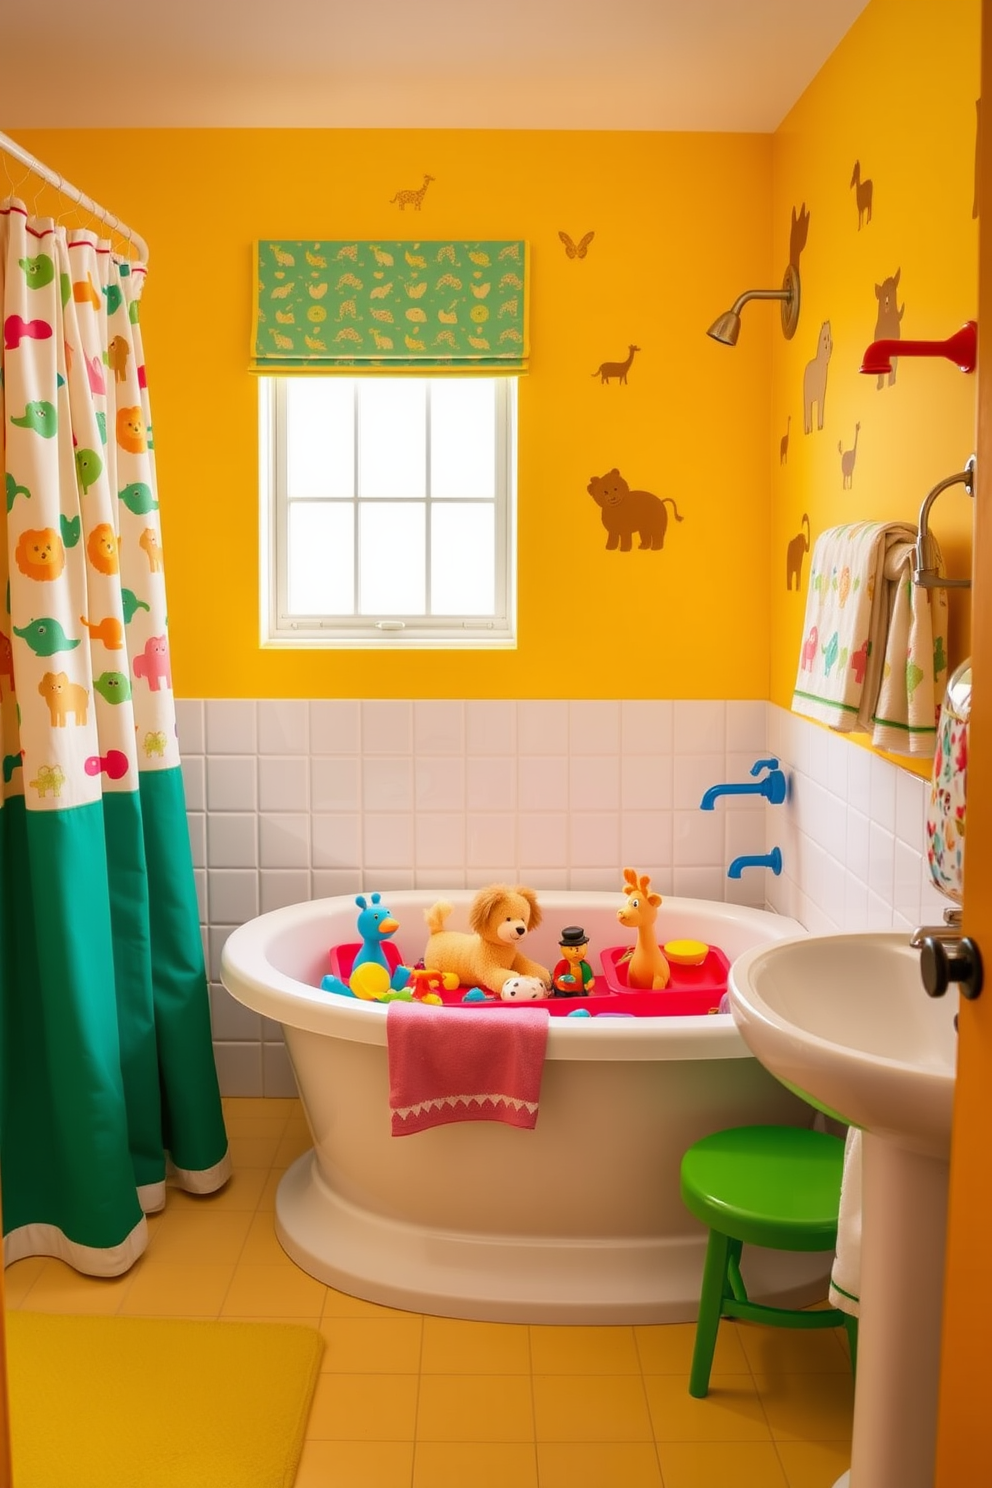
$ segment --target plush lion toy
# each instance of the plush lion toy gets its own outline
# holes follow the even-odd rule
[[[511,887],[504,884],[493,884],[479,891],[470,905],[469,919],[473,934],[446,930],[442,928],[453,906],[441,900],[424,913],[431,934],[423,958],[426,966],[457,974],[460,983],[467,986],[480,985],[499,995],[506,979],[521,975],[538,977],[550,989],[551,977],[548,969],[522,955],[518,948],[522,937],[541,923],[542,916],[533,890],[521,886]]]

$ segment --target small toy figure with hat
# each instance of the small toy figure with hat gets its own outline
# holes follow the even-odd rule
[[[585,957],[588,951],[588,937],[581,926],[568,926],[563,929],[559,943],[563,957],[554,967],[552,980],[555,993],[560,996],[587,996],[592,992],[595,982],[593,971]]]

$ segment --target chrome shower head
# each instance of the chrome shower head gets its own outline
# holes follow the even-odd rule
[[[724,345],[733,346],[737,343],[741,328],[741,317],[735,309],[731,309],[720,315],[708,329],[707,334],[715,340]]]

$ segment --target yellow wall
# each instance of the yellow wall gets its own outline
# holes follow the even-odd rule
[[[151,244],[151,270],[142,308],[159,470],[176,690],[181,697],[765,697],[768,689],[769,529],[767,454],[771,314],[761,306],[733,354],[706,338],[705,327],[744,287],[765,282],[770,268],[771,139],[763,136],[405,131],[14,131],[20,143],[135,226]],[[253,238],[427,237],[526,237],[532,250],[531,365],[519,398],[519,645],[513,653],[262,651],[258,642],[257,399],[247,365]],[[586,490],[590,477],[616,465],[632,486],[675,499],[684,521],[670,522],[663,552],[608,552],[600,514]],[[591,376],[602,361],[624,358],[629,341],[641,347],[624,387]],[[435,177],[418,215],[389,204],[398,188],[418,184],[425,170]],[[558,230],[596,233],[584,260],[567,259]]]
[[[900,361],[892,387],[858,373],[863,351],[874,338],[878,305],[873,286],[901,270],[897,305],[906,305],[900,329],[903,339],[944,339],[977,314],[978,224],[973,217],[977,99],[979,94],[979,0],[959,0],[937,7],[929,0],[873,0],[773,137],[773,195],[776,254],[785,267],[791,210],[804,202],[810,213],[808,242],[800,260],[803,305],[800,326],[792,343],[778,336],[772,351],[771,698],[788,707],[795,681],[810,564],[804,560],[802,592],[787,591],[786,548],[808,512],[813,535],[835,524],[860,519],[917,521],[921,501],[938,480],[962,468],[975,446],[975,377],[962,374],[948,361]],[[971,563],[972,502],[960,486],[938,497],[931,518],[950,575],[968,576]],[[803,372],[829,319],[833,341],[822,431],[803,432]],[[950,664],[968,654],[970,601],[966,593],[950,596]],[[859,228],[856,194],[850,183],[856,159],[873,183],[872,217]],[[858,421],[861,425],[851,487],[845,491],[838,443],[850,450]],[[780,462],[778,441],[792,418],[787,463]]]

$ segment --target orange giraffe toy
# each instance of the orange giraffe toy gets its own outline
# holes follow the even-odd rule
[[[628,928],[637,928],[637,942],[627,964],[627,981],[630,988],[660,990],[666,987],[670,979],[669,964],[657,943],[653,928],[663,896],[650,891],[650,878],[646,875],[639,876],[634,869],[624,868],[624,892],[626,901],[617,912],[618,922]]]

